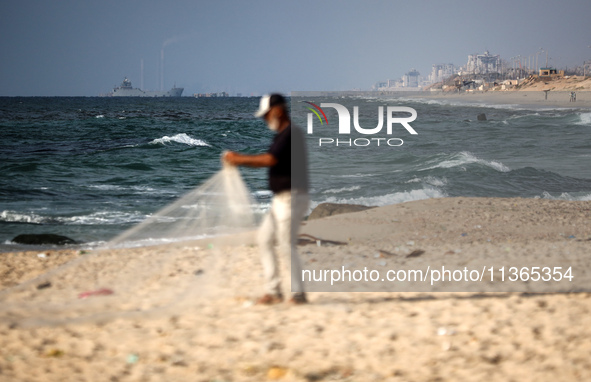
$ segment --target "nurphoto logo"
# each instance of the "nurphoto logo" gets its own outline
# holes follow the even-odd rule
[[[331,108],[335,109],[338,115],[338,134],[346,137],[338,137],[334,138],[326,137],[319,138],[319,146],[357,146],[362,147],[374,145],[402,146],[404,142],[401,138],[383,137],[378,137],[344,138],[351,135],[351,114],[348,108],[338,103],[321,103],[320,106],[308,101],[302,101],[312,107],[306,106],[306,108],[312,112],[307,114],[307,134],[311,135],[314,134],[314,115],[318,119],[320,126],[329,125],[328,119],[323,108]],[[398,106],[386,106],[386,132],[387,136],[391,136],[393,132],[393,125],[400,124],[409,133],[413,135],[418,134],[409,123],[417,119],[417,114],[416,110],[410,107]],[[361,127],[359,121],[359,106],[353,106],[353,125],[357,133],[365,135],[374,135],[378,134],[382,131],[384,124],[384,106],[378,106],[378,119],[377,126],[369,128]],[[405,117],[399,116],[400,113],[409,113],[411,116]],[[327,131],[324,127],[323,133]]]

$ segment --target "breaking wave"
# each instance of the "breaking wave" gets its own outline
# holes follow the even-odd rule
[[[163,145],[174,142],[184,144],[191,146],[207,146],[212,147],[208,143],[200,139],[196,139],[191,137],[185,133],[181,133],[171,137],[167,136],[151,141],[150,144],[163,144]]]
[[[582,113],[580,114],[579,115],[579,121],[574,123],[581,125],[591,125],[591,113]]]
[[[319,202],[315,202],[311,203],[311,208],[312,208],[321,203],[357,204],[369,206],[383,206],[402,203],[412,201],[425,199],[446,197],[448,195],[442,191],[435,188],[424,188],[415,190],[398,192],[383,195],[363,197],[365,196],[350,198],[339,198],[332,196],[325,199]]]
[[[464,151],[462,152],[453,154],[446,159],[441,161],[436,160],[430,161],[436,163],[428,167],[417,170],[420,171],[424,171],[433,169],[438,168],[450,168],[475,163],[489,167],[497,171],[502,172],[508,172],[512,170],[502,163],[497,161],[488,161],[477,157],[473,154],[469,152]]]
[[[572,195],[571,193],[565,192],[561,193],[560,195],[554,196],[548,192],[544,191],[541,196],[537,196],[536,198],[548,199],[553,200],[576,201],[591,201],[591,193],[577,193],[577,195]]]
[[[116,211],[105,211],[95,212],[87,215],[69,216],[45,216],[32,213],[20,213],[15,211],[5,210],[0,213],[0,222],[46,225],[54,224],[55,225],[84,225],[125,224],[140,222],[146,218],[146,215],[137,212],[133,213],[127,213]]]
[[[334,194],[339,193],[350,191],[354,191],[359,189],[362,187],[358,186],[353,186],[349,187],[345,187],[336,189],[329,189],[322,192],[323,194],[332,193]]]

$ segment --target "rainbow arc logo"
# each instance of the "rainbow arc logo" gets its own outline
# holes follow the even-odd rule
[[[324,112],[320,107],[313,103],[306,101],[302,101],[312,106],[316,109],[315,111],[313,108],[309,107],[306,108],[308,109],[314,113],[318,118],[322,126],[323,122],[323,121],[319,114],[316,110],[318,110],[322,115],[324,118],[324,122],[328,125],[327,117],[326,116]]]

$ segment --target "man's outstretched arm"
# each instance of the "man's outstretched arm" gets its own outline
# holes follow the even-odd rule
[[[267,153],[252,155],[241,154],[236,152],[228,151],[223,157],[224,160],[230,164],[237,166],[262,167],[269,167],[273,166],[277,163],[277,159],[271,154]]]

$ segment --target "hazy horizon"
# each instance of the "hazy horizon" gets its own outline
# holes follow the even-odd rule
[[[486,50],[507,60],[515,55],[532,56],[543,47],[549,51],[549,65],[561,68],[579,65],[591,58],[591,40],[587,31],[591,2],[580,0],[559,3],[547,1],[500,1],[493,3],[462,1],[427,2],[377,1],[305,1],[281,2],[263,1],[241,2],[234,1],[200,2],[181,0],[168,3],[152,1],[55,2],[6,0],[0,6],[1,31],[0,48],[5,57],[0,74],[0,96],[93,96],[109,92],[127,76],[136,88],[141,86],[140,61],[144,63],[144,89],[155,90],[160,88],[160,63],[162,50],[165,58],[164,90],[169,90],[174,84],[185,89],[183,95],[204,92],[252,93],[329,90],[369,89],[375,82],[398,78],[414,67],[425,77],[433,64],[452,63],[457,66],[465,65],[469,54],[482,53]],[[539,61],[545,62],[545,54],[540,54]]]

